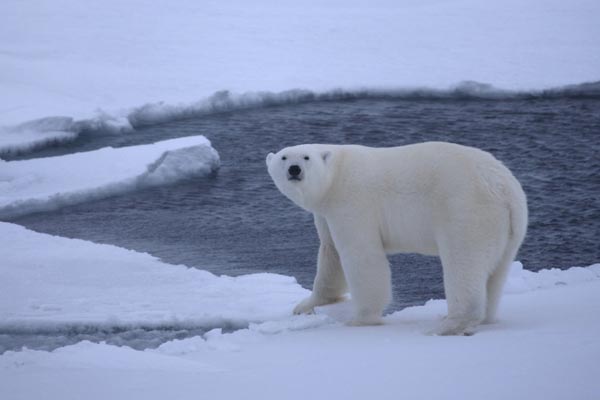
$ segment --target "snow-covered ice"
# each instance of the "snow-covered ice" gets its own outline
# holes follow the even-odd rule
[[[0,356],[0,398],[13,399],[57,398],[65,399],[146,398],[237,398],[290,399],[342,397],[352,399],[375,398],[448,399],[594,399],[600,391],[598,380],[600,349],[600,265],[564,270],[524,271],[519,263],[514,263],[498,323],[481,327],[473,337],[437,337],[424,334],[445,315],[445,300],[433,300],[422,306],[408,308],[385,317],[386,325],[375,327],[348,327],[343,324],[349,314],[349,302],[318,308],[316,315],[290,316],[293,304],[307,293],[289,277],[261,274],[233,278],[162,263],[151,256],[109,246],[35,233],[13,224],[0,223],[1,236],[11,238],[11,246],[4,246],[1,255],[0,319],[3,330],[22,331],[63,327],[73,324],[105,325],[202,324],[210,328],[227,321],[247,327],[228,334],[217,328],[201,336],[167,342],[153,350],[136,351],[130,348],[82,342],[49,352],[32,350],[9,351]]]
[[[0,223],[0,329],[4,332],[60,331],[74,326],[109,327],[217,327],[201,336],[165,343],[157,349],[141,351],[100,343],[82,342],[51,351],[9,351],[0,356],[0,399],[212,398],[274,398],[545,399],[597,399],[599,395],[600,323],[600,266],[531,272],[514,262],[497,324],[481,327],[473,337],[433,337],[424,335],[445,313],[445,301],[436,300],[389,315],[383,327],[350,328],[343,325],[349,314],[349,302],[317,309],[317,315],[289,317],[292,306],[307,293],[291,277],[268,274],[229,277],[163,263],[152,256],[110,246],[40,234],[12,224]],[[484,97],[547,89],[600,80],[600,2],[593,0],[510,0],[491,2],[472,0],[344,0],[295,2],[266,0],[248,1],[77,1],[31,2],[4,0],[0,11],[0,154],[17,153],[75,139],[82,130],[122,132],[166,120],[228,110],[348,96],[432,93],[443,96],[457,91]],[[0,218],[13,216],[209,173],[219,166],[219,155],[202,136],[126,148],[101,150],[58,157],[0,163]],[[231,333],[222,331],[225,326],[243,328]]]
[[[152,144],[118,148],[106,148],[61,156],[9,162],[0,160],[0,218],[12,217],[32,212],[50,210],[66,205],[104,197],[144,187],[172,183],[182,179],[206,175],[219,167],[219,155],[204,136],[193,136],[163,141]]]
[[[112,246],[36,233],[14,224],[0,223],[0,237],[10,239],[10,246],[0,247],[0,331],[7,332],[65,331],[73,327],[118,328],[140,327],[149,328],[206,328],[222,326],[243,327],[250,322],[281,318],[287,315],[290,307],[307,293],[292,277],[263,273],[236,277],[216,276],[206,271],[163,263],[149,255]]]
[[[55,145],[75,140],[83,132],[94,135],[103,135],[126,134],[140,127],[189,118],[200,118],[207,115],[273,106],[295,105],[309,102],[328,101],[342,101],[352,99],[397,99],[401,100],[440,99],[492,99],[501,100],[506,99],[580,97],[600,97],[600,81],[542,89],[520,90],[504,90],[485,83],[470,81],[462,81],[446,88],[410,87],[398,88],[338,89],[319,91],[293,89],[276,92],[266,91],[235,93],[226,90],[217,92],[205,98],[189,103],[167,103],[163,101],[147,103],[116,114],[101,112],[90,118],[78,120],[67,117],[49,117],[26,122],[14,127],[0,127],[0,157],[22,154],[48,146]]]
[[[136,108],[161,102],[170,107],[186,107],[208,98],[215,92],[229,90],[235,93],[281,92],[297,88],[320,93],[336,88],[348,90],[365,88],[378,89],[426,87],[444,90],[464,80],[484,82],[503,89],[540,89],[600,80],[600,2],[593,0],[513,0],[482,2],[477,0],[375,1],[354,0],[306,1],[299,4],[269,0],[254,1],[251,7],[243,0],[222,1],[162,0],[150,4],[140,0],[121,2],[62,0],[58,2],[29,2],[5,0],[0,18],[0,126],[12,127],[27,121],[54,116],[127,125],[127,117]],[[13,135],[10,144],[14,148],[17,135]],[[23,136],[25,143],[33,139]]]

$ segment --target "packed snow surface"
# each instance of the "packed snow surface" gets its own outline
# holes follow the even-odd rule
[[[127,126],[127,117],[136,108],[150,103],[186,107],[224,90],[240,93],[281,92],[296,88],[317,92],[340,88],[347,90],[366,88],[448,88],[462,81],[484,82],[503,89],[542,89],[599,80],[600,73],[600,2],[593,0],[510,0],[491,2],[472,0],[366,1],[362,0],[286,2],[267,0],[254,1],[250,7],[246,1],[159,0],[150,5],[140,0],[121,2],[62,0],[58,2],[26,2],[18,0],[4,0],[0,18],[0,126],[12,128],[24,122],[55,116],[102,122],[108,125]],[[0,140],[0,149],[16,151],[50,139],[55,131],[39,125],[39,135],[22,134],[23,145],[18,145],[19,134]]]
[[[0,223],[0,237],[10,238],[10,245],[0,248],[0,274],[3,278],[0,283],[0,331],[9,332],[63,331],[79,326],[102,329],[138,327],[151,328],[176,328],[228,326],[241,327],[251,322],[280,318],[287,315],[291,306],[307,292],[297,284],[294,278],[275,274],[253,274],[236,277],[216,276],[206,271],[163,263],[149,255],[112,246],[36,233],[14,224]]]
[[[66,205],[104,197],[149,186],[172,183],[182,179],[206,175],[219,167],[219,155],[204,136],[193,136],[163,141],[152,144],[127,147],[115,149],[110,147],[88,152],[83,152],[61,156],[9,162],[0,160],[0,219],[38,211],[46,211]]]
[[[480,327],[473,337],[441,337],[425,335],[446,314],[446,301],[435,299],[422,306],[405,309],[385,317],[385,325],[374,327],[349,327],[342,324],[351,316],[349,301],[317,309],[317,315],[290,316],[293,304],[308,293],[291,278],[264,273],[234,278],[162,263],[150,256],[110,246],[34,233],[14,224],[0,223],[0,235],[11,238],[11,246],[1,247],[0,318],[2,331],[21,332],[80,325],[122,326],[147,326],[165,324],[202,324],[213,327],[228,321],[250,326],[227,334],[218,327],[201,336],[167,342],[156,349],[143,351],[85,341],[49,352],[31,350],[9,351],[0,356],[0,399],[96,399],[137,397],[146,399],[247,398],[276,399],[334,398],[423,399],[595,399],[600,391],[598,360],[600,356],[600,265],[564,270],[524,271],[519,263],[514,262],[497,323]]]

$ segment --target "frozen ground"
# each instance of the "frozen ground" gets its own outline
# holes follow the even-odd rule
[[[250,322],[250,327],[227,334],[216,328],[201,336],[168,342],[154,350],[137,351],[130,348],[84,342],[47,352],[30,350],[7,352],[0,357],[0,397],[4,399],[38,399],[174,398],[267,399],[340,398],[483,399],[595,399],[600,391],[598,360],[600,356],[600,265],[563,270],[524,271],[519,263],[513,264],[498,322],[481,328],[472,337],[437,337],[425,335],[445,315],[445,300],[432,300],[423,306],[408,308],[387,317],[385,326],[356,328],[343,325],[349,316],[349,302],[319,309],[317,315],[290,317],[292,305],[307,293],[289,277],[265,274],[230,278],[188,268],[163,264],[150,256],[109,246],[34,233],[12,224],[0,223],[1,236],[11,238],[12,245],[1,248],[0,314],[1,330],[16,331],[50,329],[60,330],[70,326],[131,326],[184,324],[211,327],[229,321],[242,326]]]
[[[0,149],[13,151],[64,139],[64,119],[58,128],[46,119],[23,126],[18,124],[47,117],[62,116],[118,129],[131,126],[127,118],[139,107],[146,106],[152,110],[182,108],[205,101],[216,91],[229,90],[235,93],[280,92],[296,88],[320,92],[336,88],[348,90],[364,88],[447,88],[466,80],[484,82],[503,89],[541,89],[598,80],[600,68],[600,2],[593,0],[545,0],[481,2],[477,0],[375,1],[309,1],[299,4],[269,0],[254,1],[251,8],[245,1],[159,1],[149,4],[141,0],[122,2],[62,0],[57,2],[29,2],[6,0],[0,14],[0,126],[5,126],[5,133],[0,133]]]

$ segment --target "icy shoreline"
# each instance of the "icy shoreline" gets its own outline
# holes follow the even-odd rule
[[[89,119],[76,120],[69,117],[48,117],[23,123],[13,127],[0,128],[0,156],[24,154],[44,147],[73,141],[84,131],[93,134],[107,134],[124,133],[141,127],[190,118],[197,118],[207,115],[251,109],[309,103],[310,102],[345,101],[359,99],[418,100],[502,100],[582,98],[600,99],[600,81],[545,89],[524,91],[499,89],[487,84],[465,81],[445,89],[423,88],[346,90],[342,89],[320,92],[296,89],[279,92],[250,92],[237,94],[226,91],[220,91],[207,98],[187,104],[149,103],[115,114],[101,113]]]

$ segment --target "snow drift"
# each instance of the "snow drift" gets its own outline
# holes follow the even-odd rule
[[[0,218],[5,219],[34,212],[51,210],[67,205],[104,197],[149,186],[168,184],[183,179],[207,175],[218,168],[220,162],[218,153],[204,136],[195,136],[164,141],[153,144],[118,148],[108,148],[56,157],[43,158],[23,161],[0,161]]]

